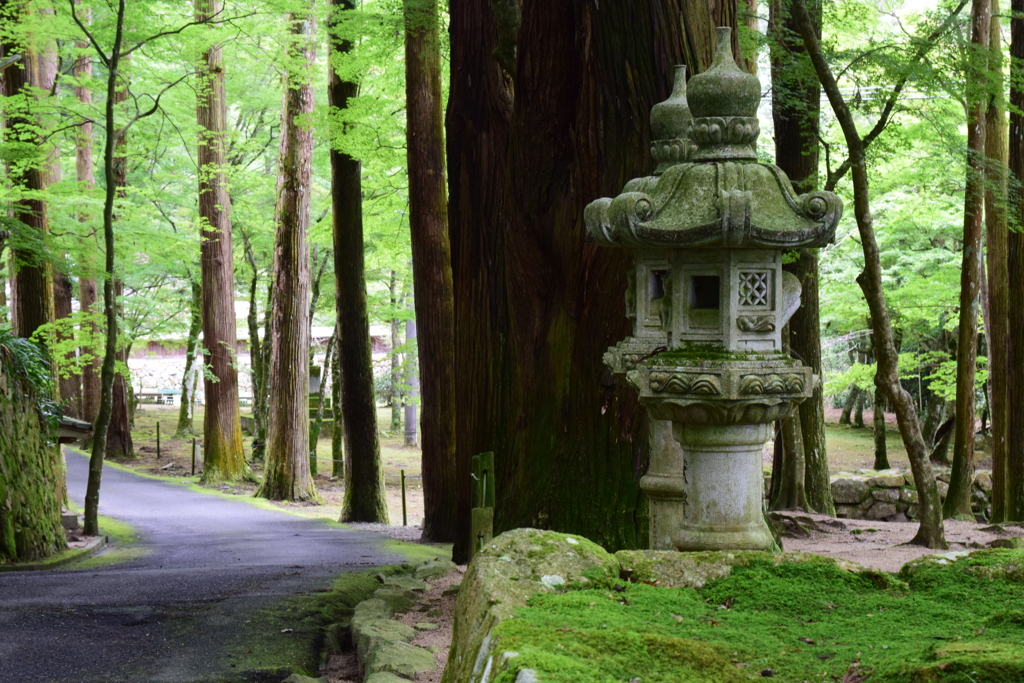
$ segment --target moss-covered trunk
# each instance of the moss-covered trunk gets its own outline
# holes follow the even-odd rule
[[[204,51],[200,60],[197,99],[198,151],[198,203],[201,232],[201,266],[203,303],[204,383],[205,404],[204,421],[204,464],[202,481],[206,483],[251,479],[252,475],[245,460],[242,443],[237,370],[234,275],[230,205],[226,174],[225,141],[227,122],[223,61],[220,44],[212,44]],[[209,21],[223,11],[221,0],[195,0],[196,21]]]
[[[268,419],[265,477],[256,495],[275,500],[321,500],[312,480],[309,467],[309,329],[308,325],[310,285],[308,231],[310,220],[311,166],[313,141],[311,128],[305,120],[313,111],[314,97],[309,71],[315,59],[315,19],[307,7],[288,15],[291,32],[288,54],[291,69],[285,74],[284,103],[281,126],[274,254],[274,293],[272,304],[270,402],[274,407]]]
[[[710,61],[716,25],[737,26],[735,1],[684,2],[680,0],[527,2],[516,12],[493,13],[503,2],[451,1],[452,73],[447,123],[451,230],[456,313],[457,437],[460,524],[454,556],[465,560],[468,548],[470,456],[494,450],[497,488],[495,532],[524,525],[580,533],[609,548],[638,547],[647,544],[646,503],[637,485],[648,461],[646,418],[632,390],[615,384],[601,362],[605,349],[630,334],[623,299],[629,257],[614,250],[600,250],[586,240],[582,212],[588,201],[620,192],[625,181],[650,171],[649,107],[669,94],[673,64],[686,64],[691,74],[702,71]]]

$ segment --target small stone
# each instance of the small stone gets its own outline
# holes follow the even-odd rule
[[[458,594],[461,587],[461,583],[457,583],[447,588],[442,591],[442,596],[449,596],[454,594]]]
[[[907,503],[917,503],[919,499],[917,489],[903,488],[900,491],[900,501]]]
[[[876,503],[875,499],[869,495],[858,506],[859,510],[864,513]]]
[[[898,511],[892,518],[887,521],[897,523],[905,523],[910,521],[906,514],[902,511]]]
[[[940,498],[944,500],[948,492],[949,486],[947,482],[940,479],[936,483],[938,491]]]
[[[367,658],[372,650],[387,642],[410,642],[415,638],[416,632],[413,628],[400,622],[387,619],[378,619],[365,622],[361,622],[353,628],[352,637],[355,642],[358,656],[361,661]]]
[[[976,477],[974,482],[974,486],[981,490],[984,493],[989,495],[992,491],[992,478],[990,473],[986,472],[979,472]]]
[[[284,683],[329,683],[328,679],[320,677],[315,678],[293,673],[281,682]]]
[[[416,591],[425,591],[429,589],[429,584],[422,580],[417,579],[410,576],[400,575],[387,577],[383,582],[385,586],[396,586],[407,590]]]
[[[383,601],[387,604],[392,613],[403,613],[408,611],[417,603],[418,597],[417,593],[398,586],[386,585],[374,591],[374,597]]]
[[[414,626],[416,630],[421,631],[432,631],[436,630],[440,627],[436,624],[428,622],[417,622]]]
[[[390,672],[379,672],[369,676],[364,679],[363,683],[409,683],[409,679],[398,676]]]
[[[435,654],[443,651],[447,648],[443,646],[434,645],[424,647],[425,649],[433,654]]]
[[[1014,536],[1014,537],[995,539],[988,544],[989,547],[996,548],[1021,549],[1024,548],[1024,538]]]
[[[832,492],[835,503],[854,505],[859,503],[869,496],[870,491],[868,486],[863,480],[846,477],[836,479],[831,484]]]
[[[426,612],[426,616],[429,617],[437,617],[441,616],[441,610],[434,608]]]
[[[937,480],[948,484],[950,480],[951,476],[951,471],[948,469],[938,469],[935,475]]]
[[[538,683],[539,680],[535,671],[531,669],[523,669],[518,672],[514,683]]]
[[[900,489],[896,488],[877,488],[872,490],[871,495],[876,500],[888,503],[895,503],[901,499]]]
[[[904,477],[905,485],[910,486],[915,486],[914,478],[912,472],[908,472],[903,475]]]
[[[903,486],[905,482],[903,474],[887,474],[885,475],[881,475],[870,478],[866,482],[869,487],[879,487],[898,488]]]
[[[866,519],[880,520],[897,514],[897,510],[894,505],[888,503],[876,502],[866,513]]]

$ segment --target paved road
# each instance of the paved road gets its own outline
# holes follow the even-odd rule
[[[140,532],[139,543],[149,554],[125,564],[98,569],[0,573],[0,682],[83,683],[122,681],[164,683],[220,680],[232,672],[227,647],[249,615],[290,595],[323,589],[340,572],[404,559],[382,549],[382,536],[344,529],[212,495],[192,492],[181,486],[145,478],[107,466],[103,473],[100,513],[128,522]],[[68,450],[68,495],[80,505],[84,499],[87,458]]]

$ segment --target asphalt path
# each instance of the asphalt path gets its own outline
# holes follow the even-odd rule
[[[102,477],[100,513],[126,522],[138,530],[142,556],[127,563],[88,570],[64,570],[0,573],[0,682],[65,683],[133,682],[172,683],[222,680],[233,673],[228,648],[249,616],[292,595],[325,589],[339,573],[405,559],[385,549],[379,534],[350,530],[210,494],[194,492],[182,486],[146,478],[107,465]],[[83,506],[88,459],[82,454],[67,449],[69,498]]]

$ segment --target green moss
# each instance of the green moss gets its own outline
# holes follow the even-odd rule
[[[849,573],[830,560],[780,561],[769,556],[752,558],[698,590],[630,584],[623,590],[573,590],[563,594],[545,593],[532,597],[529,606],[495,628],[492,653],[519,652],[495,680],[512,682],[520,669],[533,668],[541,680],[592,683],[640,679],[646,683],[661,681],[723,681],[757,679],[766,668],[780,681],[841,680],[852,666],[871,673],[871,683],[918,681],[997,683],[1024,679],[1024,615],[1006,606],[1024,604],[1024,585],[1017,580],[1017,568],[1024,565],[1024,551],[983,551],[962,559],[922,563],[899,580],[880,572]],[[633,567],[635,578],[644,568]]]
[[[710,362],[745,361],[786,360],[791,361],[789,357],[779,353],[764,353],[744,351],[731,351],[718,344],[684,342],[681,346],[659,353],[646,362],[651,365],[675,365],[701,361]]]
[[[380,585],[375,576],[379,574],[390,576],[405,570],[402,565],[391,565],[342,575],[334,581],[331,590],[289,597],[270,607],[254,613],[238,626],[236,636],[220,655],[221,659],[236,664],[241,680],[264,680],[260,676],[280,673],[279,681],[292,672],[318,677],[320,656],[330,624],[349,620],[358,602],[371,598]]]
[[[99,520],[100,534],[106,536],[111,547],[79,561],[65,565],[62,569],[75,571],[107,567],[127,563],[148,556],[152,551],[146,546],[132,545],[138,540],[138,533],[133,527],[126,523],[113,518],[100,515]]]

